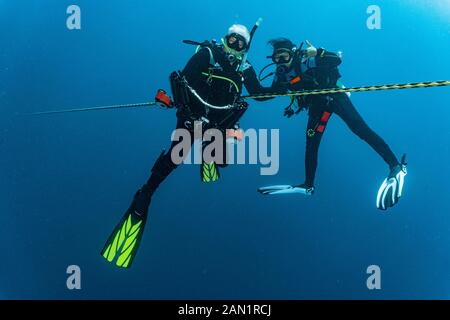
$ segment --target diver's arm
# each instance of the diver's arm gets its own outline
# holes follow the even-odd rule
[[[248,67],[244,72],[244,84],[249,94],[251,95],[266,94],[277,93],[280,91],[277,87],[278,83],[274,82],[271,87],[266,87],[262,86],[258,79],[255,71],[253,67]],[[256,101],[266,101],[274,98],[257,98]]]
[[[326,49],[320,48],[318,49],[317,50],[317,54],[315,58],[315,62],[317,67],[334,68],[340,65],[342,62],[341,58],[336,54],[325,50]]]

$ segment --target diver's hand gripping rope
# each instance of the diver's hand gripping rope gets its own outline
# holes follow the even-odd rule
[[[443,81],[421,82],[416,83],[398,84],[393,84],[374,86],[366,86],[346,88],[339,88],[321,89],[315,90],[295,91],[282,94],[272,93],[274,94],[260,94],[244,96],[243,95],[242,99],[273,98],[278,97],[292,97],[301,96],[320,95],[340,93],[355,92],[364,92],[373,91],[390,90],[403,89],[424,88],[450,86],[450,81],[445,80]]]

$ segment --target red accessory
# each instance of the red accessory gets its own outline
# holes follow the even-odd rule
[[[155,101],[159,103],[168,108],[172,108],[173,106],[170,96],[163,90],[161,89],[160,88],[157,92],[155,99]]]
[[[294,78],[290,81],[291,86],[292,85],[299,83],[301,81],[301,77],[299,76],[298,76]]]
[[[319,133],[324,133],[325,130],[328,122],[331,116],[331,113],[325,111],[323,114],[317,127],[316,130]]]

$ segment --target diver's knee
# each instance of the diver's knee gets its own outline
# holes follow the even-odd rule
[[[151,171],[154,173],[164,175],[170,173],[170,172],[178,167],[178,164],[173,161],[172,159],[171,152],[166,152],[164,149],[154,164]]]
[[[372,132],[372,131],[367,124],[363,123],[357,123],[357,124],[350,126],[351,131],[359,137],[364,140],[365,137],[369,136]]]

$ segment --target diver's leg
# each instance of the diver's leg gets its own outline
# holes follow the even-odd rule
[[[102,256],[110,262],[116,261],[116,265],[120,267],[126,268],[130,267],[137,253],[143,234],[148,215],[148,211],[152,196],[158,187],[177,166],[171,159],[171,151],[176,144],[175,141],[167,154],[163,152],[157,160],[153,167],[151,176],[147,182],[136,194],[131,205],[113,231],[107,241],[101,253]]]
[[[341,94],[333,95],[333,100],[331,103],[336,114],[341,117],[351,130],[355,134],[370,145],[384,160],[392,169],[399,164],[399,162],[395,155],[385,141],[371,129],[369,127],[358,112],[349,98],[345,93]]]
[[[309,117],[306,134],[306,141],[305,164],[305,187],[314,187],[314,183],[318,162],[318,153],[320,145],[325,129],[325,127],[321,128],[321,119],[323,115],[324,111],[319,106],[315,106],[318,108],[312,108],[309,113]]]
[[[178,166],[178,164],[175,164],[172,160],[172,151],[175,146],[180,143],[177,141],[173,141],[170,148],[166,153],[164,150],[156,161],[151,171],[151,175],[147,181],[136,194],[134,200],[135,210],[143,214],[147,214],[151,199],[154,193],[160,185]],[[185,129],[183,125],[183,121],[179,120],[177,124],[177,129]],[[191,133],[191,146],[193,142],[193,132],[189,132]],[[187,156],[189,152],[185,152],[185,156]]]

